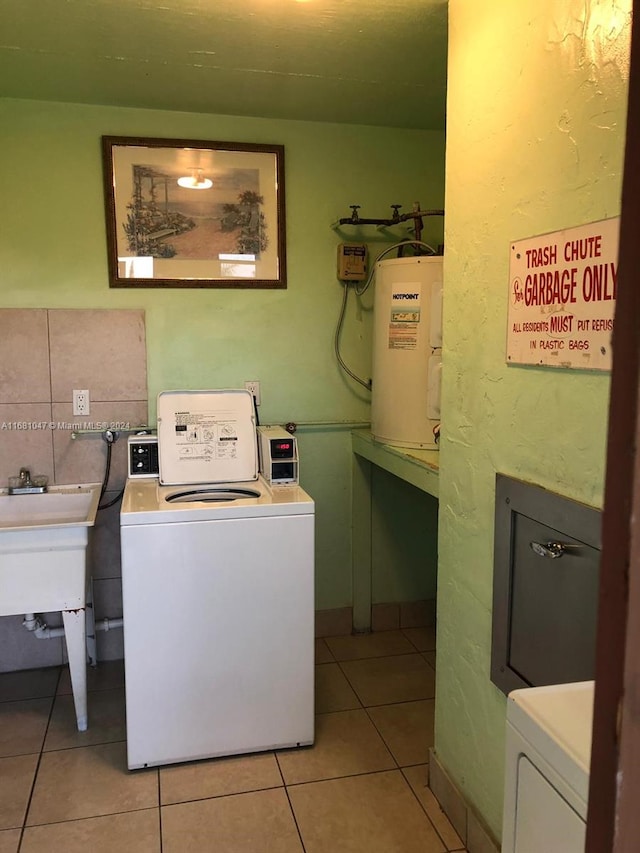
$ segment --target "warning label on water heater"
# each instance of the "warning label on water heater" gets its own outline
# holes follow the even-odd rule
[[[419,324],[421,317],[421,303],[422,287],[421,283],[402,282],[393,284],[391,292],[390,318],[388,332],[388,348],[398,350],[416,350],[418,343]]]
[[[507,362],[512,363],[603,370],[611,370],[611,345],[617,285],[619,228],[620,221],[618,217],[515,242],[511,246],[507,343]]]

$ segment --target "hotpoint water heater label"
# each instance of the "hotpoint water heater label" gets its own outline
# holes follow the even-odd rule
[[[421,308],[422,286],[419,282],[411,283],[404,282],[392,284],[390,303],[390,318],[388,332],[388,348],[399,350],[416,350],[418,343],[418,335],[421,316]]]

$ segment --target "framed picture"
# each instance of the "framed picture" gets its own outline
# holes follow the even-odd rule
[[[205,141],[105,136],[102,140],[104,172],[109,281],[111,287],[197,287],[286,288],[286,256],[283,146]]]

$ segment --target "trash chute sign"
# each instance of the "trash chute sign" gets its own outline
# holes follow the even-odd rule
[[[506,361],[512,364],[535,365],[606,371],[611,369],[611,346],[617,285],[619,232],[620,218],[616,217],[515,242],[510,245],[509,298]]]

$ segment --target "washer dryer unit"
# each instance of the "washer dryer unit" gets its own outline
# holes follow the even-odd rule
[[[164,392],[158,398],[159,479],[130,479],[126,484],[121,513],[122,569],[128,767],[133,768],[308,744],[314,739],[314,502],[299,486],[272,488],[257,474],[257,447],[252,395],[244,391]]]
[[[584,853],[585,844],[593,711],[594,681],[515,690],[509,694],[507,710],[506,763],[502,853]]]

